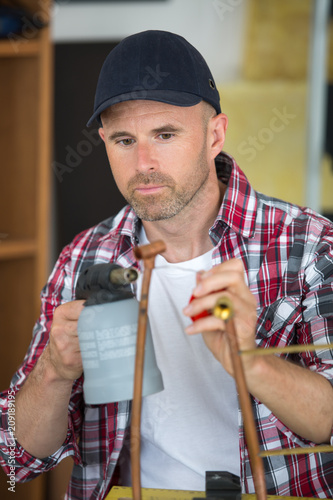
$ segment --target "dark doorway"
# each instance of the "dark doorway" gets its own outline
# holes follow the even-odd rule
[[[54,122],[54,151],[52,167],[54,180],[56,229],[55,234],[55,251],[57,255],[65,245],[71,241],[76,234],[85,229],[118,212],[125,202],[116,187],[111,173],[103,144],[98,135],[98,127],[97,123],[87,129],[86,124],[92,113],[95,89],[99,73],[104,60],[109,52],[117,43],[85,43],[55,44],[55,91]]]

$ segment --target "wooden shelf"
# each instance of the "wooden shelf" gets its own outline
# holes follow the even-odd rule
[[[30,344],[33,326],[39,315],[40,305],[40,292],[46,281],[48,273],[48,249],[49,231],[52,129],[52,112],[53,52],[49,26],[39,29],[34,29],[34,20],[44,18],[47,23],[49,19],[48,11],[51,7],[51,0],[20,0],[20,6],[31,14],[32,24],[23,27],[22,34],[14,35],[0,40],[0,147],[2,163],[6,166],[0,186],[0,273],[2,286],[0,290],[0,323],[5,334],[1,345],[4,354],[0,367],[0,390],[6,389],[12,377],[22,362]],[[15,500],[44,500],[47,476],[44,475],[28,483],[15,486]],[[1,500],[11,500],[13,496],[6,483],[8,476],[0,473],[0,482]]]
[[[38,38],[31,40],[26,40],[22,37],[19,37],[17,41],[13,40],[8,40],[4,39],[0,40],[0,58],[9,57],[11,58],[16,57],[31,57],[39,55],[41,45]]]
[[[37,244],[35,240],[29,239],[2,240],[0,238],[0,261],[3,260],[14,259],[19,258],[30,257],[35,255],[37,251]]]

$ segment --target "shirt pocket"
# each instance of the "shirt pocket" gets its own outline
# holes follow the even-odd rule
[[[302,317],[301,304],[301,296],[285,296],[272,303],[259,307],[258,314],[256,340],[259,347],[283,347],[294,343],[297,329],[301,324]]]

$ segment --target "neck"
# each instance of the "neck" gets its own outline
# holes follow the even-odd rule
[[[219,211],[226,188],[222,183],[218,182],[214,193],[209,193],[202,202],[197,202],[172,218],[164,220],[150,222],[142,221],[148,240],[151,242],[158,240],[163,240],[167,248],[163,256],[167,261],[172,263],[190,260],[203,254],[213,248],[209,233],[209,229],[213,224]]]

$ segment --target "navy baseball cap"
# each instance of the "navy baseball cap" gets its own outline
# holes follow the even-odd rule
[[[86,125],[90,126],[95,119],[101,124],[100,116],[103,111],[117,103],[130,100],[151,100],[184,107],[192,106],[204,100],[213,106],[218,114],[221,112],[219,93],[210,70],[202,55],[189,42],[179,35],[165,31],[149,30],[132,35],[122,40],[108,55],[102,67],[97,84],[94,106],[94,112]]]

